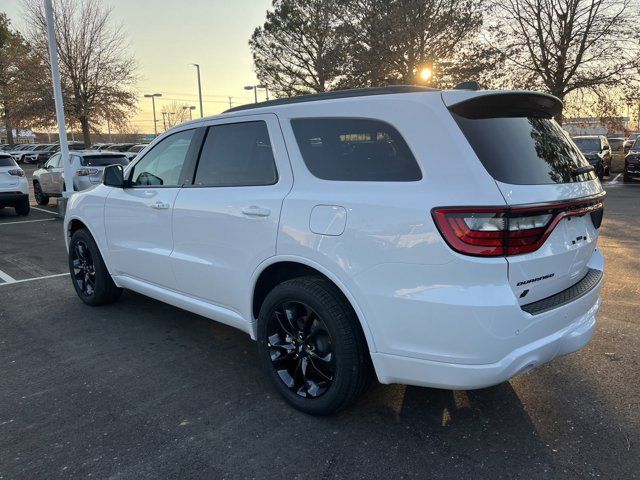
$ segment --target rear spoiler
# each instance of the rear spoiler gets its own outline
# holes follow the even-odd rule
[[[474,119],[504,117],[516,117],[529,116],[547,118],[551,118],[562,112],[563,104],[557,97],[543,93],[527,91],[484,91],[480,92],[468,91],[449,91],[442,93],[442,100],[451,112],[464,117]]]

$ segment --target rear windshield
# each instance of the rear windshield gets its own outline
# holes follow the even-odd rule
[[[0,167],[4,167],[17,166],[17,164],[11,157],[1,156],[0,157]]]
[[[82,166],[90,166],[101,167],[110,165],[117,164],[125,166],[129,163],[126,157],[117,155],[109,156],[102,155],[98,156],[85,156],[81,157],[81,162]]]
[[[575,137],[577,138],[573,138],[574,142],[582,152],[589,152],[600,151],[600,147],[601,147],[599,138]]]
[[[500,182],[512,184],[543,184],[568,183],[591,180],[596,178],[593,172],[576,175],[571,175],[577,168],[589,165],[582,155],[559,125],[554,120],[535,116],[529,117],[523,116],[488,118],[467,118],[452,112],[454,118],[478,157],[492,177]]]

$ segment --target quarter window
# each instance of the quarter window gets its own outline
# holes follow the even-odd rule
[[[413,155],[405,141],[395,128],[384,122],[371,119],[343,118],[302,118],[291,120],[292,127],[306,166],[313,175],[321,179],[343,181],[376,181],[395,182],[417,181],[422,178],[421,171]]]
[[[226,187],[230,186],[252,186],[271,185],[277,183],[277,172],[271,144],[266,123],[262,121],[254,121],[212,126],[208,130],[199,161],[194,181],[194,185]]]
[[[180,176],[195,130],[191,129],[173,134],[163,140],[156,145],[134,166],[130,179],[134,185],[147,186],[180,186]]]

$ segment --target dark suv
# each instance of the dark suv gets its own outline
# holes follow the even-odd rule
[[[601,135],[592,135],[590,136],[579,136],[573,137],[573,140],[588,161],[594,168],[599,179],[602,180],[604,176],[608,176],[610,173],[612,156],[610,146],[606,137]]]

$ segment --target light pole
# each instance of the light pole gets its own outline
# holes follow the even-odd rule
[[[199,100],[200,114],[201,119],[203,116],[203,104],[202,99],[201,84],[200,69],[200,65],[198,64],[193,63],[188,65],[191,66],[195,67],[197,71],[198,89]]]
[[[155,101],[155,97],[160,97],[163,95],[159,93],[155,93],[153,94],[145,94],[144,97],[147,98],[151,98],[152,102],[153,114],[154,132],[154,136],[157,136],[157,122],[156,118]]]
[[[182,109],[185,110],[189,110],[189,120],[192,120],[192,111],[195,110],[196,107],[194,106],[183,106]]]
[[[259,85],[252,85],[244,86],[244,90],[253,90],[254,92],[254,103],[258,103],[257,94],[257,90],[258,88],[263,89],[265,89],[266,95],[266,100],[268,101],[269,99],[267,86],[262,84],[257,84]]]

